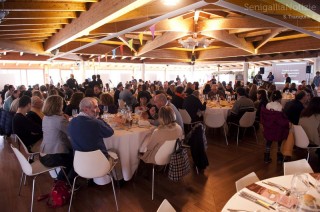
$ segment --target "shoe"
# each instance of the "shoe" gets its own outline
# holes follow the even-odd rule
[[[282,154],[283,153],[278,152],[277,155],[277,162],[278,164],[282,164],[284,162],[284,158]]]
[[[89,179],[87,182],[87,183],[89,187],[98,185],[92,180],[94,179]]]
[[[270,153],[264,153],[264,163],[266,163],[267,164],[272,162],[272,159],[270,157]]]

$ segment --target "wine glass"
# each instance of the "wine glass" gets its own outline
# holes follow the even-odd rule
[[[309,182],[308,180],[308,176],[305,174],[297,174],[293,176],[291,183],[291,193],[297,197],[299,200],[310,188]]]
[[[76,117],[78,114],[78,110],[76,109],[72,109],[72,117]]]
[[[108,106],[103,106],[103,110],[104,114],[107,114],[108,112]]]

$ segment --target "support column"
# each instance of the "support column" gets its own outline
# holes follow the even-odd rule
[[[141,67],[142,71],[142,80],[145,81],[145,63],[143,63]]]
[[[249,63],[248,62],[244,62],[243,65],[243,76],[244,84],[245,86],[248,80],[248,75],[249,67]]]
[[[85,81],[86,75],[85,70],[84,61],[79,61],[78,64],[80,65],[76,65],[79,67],[79,72],[82,73],[81,76],[82,78],[80,82],[81,83]]]

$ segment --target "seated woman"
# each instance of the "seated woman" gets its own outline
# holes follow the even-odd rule
[[[260,121],[260,117],[261,107],[266,107],[267,103],[268,105],[267,91],[263,89],[261,89],[257,91],[257,101],[255,102],[254,103],[256,110],[257,108],[256,117],[256,121]]]
[[[276,141],[278,143],[277,160],[278,164],[283,162],[283,156],[280,150],[281,146],[283,140],[287,138],[289,131],[289,121],[286,117],[282,111],[282,106],[280,102],[282,97],[281,93],[278,89],[272,93],[271,98],[272,102],[267,104],[266,109],[261,107],[261,112],[260,116],[261,122],[264,128],[264,137],[266,141],[266,146],[264,156],[264,162],[269,164],[272,160],[270,157],[270,153],[272,141]]]
[[[73,93],[70,100],[70,104],[65,107],[64,113],[68,115],[68,116],[72,116],[72,110],[76,109],[78,112],[79,114],[79,105],[80,101],[84,98],[84,93],[80,92],[75,92],[77,93]]]
[[[108,107],[108,113],[112,114],[116,114],[118,112],[117,107],[114,103],[113,97],[111,95],[107,93],[104,93],[100,95],[100,99],[101,103],[100,108],[101,106],[100,110],[103,114],[103,107],[106,106]]]
[[[302,127],[306,133],[309,139],[309,141],[317,145],[320,145],[320,106],[319,108],[320,102],[320,97],[316,97],[312,98],[308,106],[302,111],[300,116],[299,123]],[[319,156],[320,156],[320,154],[317,152]]]
[[[147,95],[144,93],[140,93],[139,100],[138,98],[138,103],[133,106],[133,111],[136,113],[141,113],[146,111],[150,111],[149,110],[152,106],[149,102],[149,100],[148,95]]]
[[[164,144],[165,141],[170,140],[175,140],[179,138],[182,138],[183,133],[182,129],[175,121],[176,119],[174,111],[172,110],[170,106],[164,106],[160,108],[159,113],[159,122],[160,124],[157,129],[155,129],[151,136],[150,141],[150,143],[142,145],[146,146],[146,151],[140,158],[146,163],[155,163],[155,156],[160,147]],[[143,150],[143,148],[140,149]]]
[[[43,111],[44,115],[42,126],[43,124],[43,140],[40,149],[40,162],[44,165],[49,167],[60,166],[64,166],[70,182],[72,182],[73,178],[75,177],[75,173],[73,169],[73,150],[70,141],[67,136],[68,116],[63,114],[62,107],[63,109],[63,98],[58,95],[52,95],[47,98],[44,104]],[[62,170],[58,175],[58,180],[64,180],[64,176]]]

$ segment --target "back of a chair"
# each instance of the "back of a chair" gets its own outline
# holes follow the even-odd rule
[[[158,212],[176,212],[176,211],[168,201],[167,199],[164,199],[160,206],[159,207],[157,211]]]
[[[301,159],[301,160],[286,162],[284,162],[283,168],[284,172],[284,175],[303,174],[301,173],[312,173],[314,172],[309,164],[306,159]]]
[[[174,151],[175,146],[176,142],[176,140],[169,140],[165,141],[161,147],[160,147],[155,156],[155,161],[157,165],[164,165],[169,163],[170,161],[170,157],[171,155]]]
[[[309,144],[309,140],[307,135],[302,127],[303,126],[297,125],[293,125],[293,129],[295,141],[295,145],[300,148],[307,148]]]
[[[237,181],[235,183],[237,192],[244,188],[245,187],[258,181],[259,181],[259,179],[255,173],[256,172],[251,172],[251,173],[243,177]]]
[[[242,127],[250,127],[254,124],[256,115],[256,111],[252,111],[254,112],[245,112],[243,116],[241,118],[239,122],[239,125]]]
[[[211,128],[217,128],[222,127],[226,120],[224,114],[220,111],[218,112],[206,112],[204,116],[204,120],[205,124],[206,125]]]
[[[15,147],[11,144],[11,147],[17,158],[24,173],[29,176],[30,175],[32,174],[32,168],[31,164],[30,164],[22,153]]]
[[[187,111],[184,109],[179,109],[179,111],[180,113],[184,124],[191,124],[192,119],[191,118]]]
[[[110,170],[111,166],[108,160],[105,156],[101,151],[102,150],[98,150],[94,151],[88,152],[75,151],[74,160],[73,164],[75,172],[80,176],[86,178],[95,178],[105,176]]]
[[[28,148],[27,148],[23,142],[17,134],[15,134],[15,137],[16,141],[15,139],[16,143],[18,140],[19,144],[20,145],[21,145],[26,153],[29,154],[33,153],[31,152],[30,152]]]

